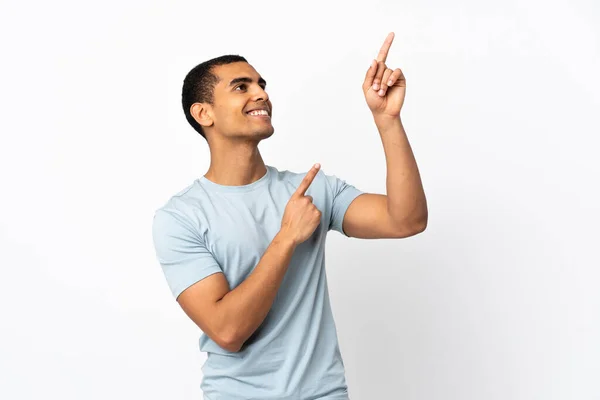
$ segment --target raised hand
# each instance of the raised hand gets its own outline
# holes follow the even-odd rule
[[[405,98],[406,80],[402,72],[398,67],[394,70],[387,67],[385,63],[390,48],[394,38],[394,33],[390,32],[386,38],[376,58],[372,62],[370,67],[367,72],[363,85],[363,91],[368,105],[375,118],[383,117],[398,118]]]
[[[281,231],[288,235],[293,241],[297,245],[307,240],[312,234],[320,223],[321,213],[312,202],[312,196],[305,195],[305,193],[317,174],[320,168],[320,164],[315,164],[302,180],[298,188],[292,195],[286,206],[282,220],[281,227]]]

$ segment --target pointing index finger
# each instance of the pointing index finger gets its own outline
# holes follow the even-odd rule
[[[317,174],[320,168],[320,164],[317,163],[309,170],[301,182],[296,191],[294,194],[296,196],[304,196],[305,193]]]
[[[380,62],[382,61],[385,62],[390,48],[393,41],[395,35],[394,32],[390,32],[387,36],[379,52],[377,57],[377,61]]]

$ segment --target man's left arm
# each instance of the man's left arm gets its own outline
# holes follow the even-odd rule
[[[363,90],[368,105],[372,113],[383,144],[387,170],[386,195],[370,193],[359,195],[348,207],[343,220],[343,230],[349,236],[359,238],[400,238],[415,235],[425,230],[428,218],[427,203],[417,165],[399,114],[405,98],[406,80],[400,69],[391,70],[384,64],[395,34],[389,33],[378,55],[367,72],[363,86]]]

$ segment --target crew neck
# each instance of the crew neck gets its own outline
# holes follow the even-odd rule
[[[212,190],[221,192],[238,193],[243,193],[251,191],[263,186],[264,185],[269,182],[272,173],[271,168],[273,168],[265,164],[266,168],[266,173],[262,177],[255,181],[249,184],[243,185],[222,185],[211,181],[204,176],[201,176],[198,180],[202,185]]]

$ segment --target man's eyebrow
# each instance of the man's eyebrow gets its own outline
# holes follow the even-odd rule
[[[236,84],[241,82],[248,83],[252,83],[253,81],[251,78],[247,77],[237,77],[239,78],[235,78],[229,83],[228,87],[230,87]],[[261,77],[258,79],[258,83],[263,85],[266,86],[267,82]]]

